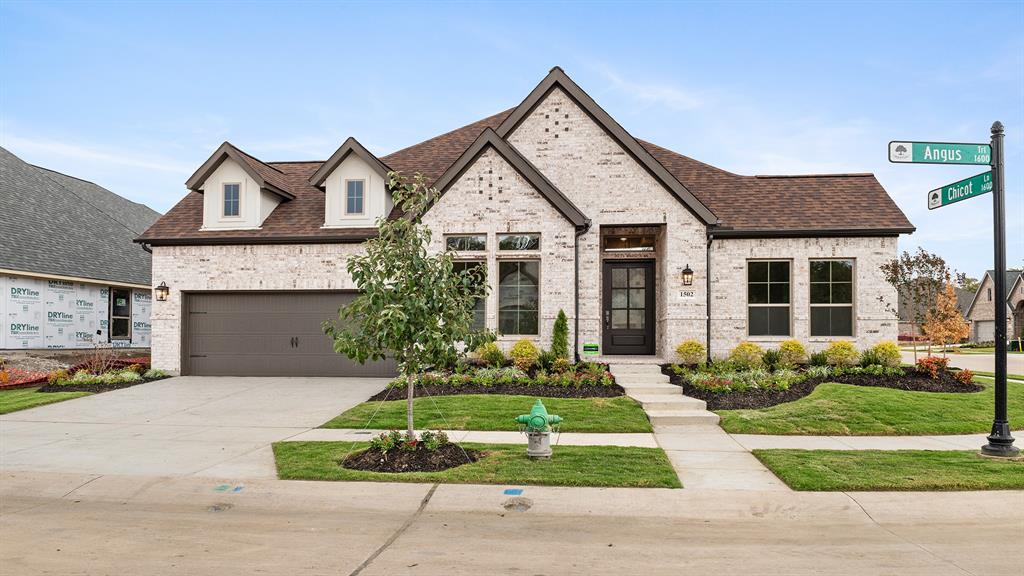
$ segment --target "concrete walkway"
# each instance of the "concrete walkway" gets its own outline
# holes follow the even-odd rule
[[[786,449],[833,450],[976,450],[987,443],[986,434],[915,436],[800,436],[734,434],[730,436],[746,450],[779,448]],[[1016,433],[1015,437],[1021,437],[1022,433]]]

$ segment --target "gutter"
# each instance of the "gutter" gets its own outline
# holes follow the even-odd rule
[[[574,239],[574,361],[577,363],[581,361],[579,335],[579,305],[580,299],[579,272],[580,268],[579,247],[579,238],[590,230],[592,222],[588,217],[582,226],[578,227]]]
[[[147,252],[148,253],[152,254],[152,249],[150,245],[149,245],[145,242],[138,242],[143,250]]]

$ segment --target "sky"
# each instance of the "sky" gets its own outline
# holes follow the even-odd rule
[[[886,160],[889,140],[987,142],[993,120],[1006,125],[1008,264],[1024,265],[1024,2],[925,2],[469,3],[198,2],[160,3],[24,2],[1,0],[0,11],[0,144],[26,161],[86,179],[164,213],[185,195],[184,182],[225,139],[263,160],[324,160],[350,135],[380,156],[517,105],[554,65],[559,65],[632,135],[739,174],[873,172],[918,229],[900,240],[901,250],[922,248],[942,255],[953,268],[977,277],[992,266],[993,224],[991,194],[932,211],[926,210],[926,191],[984,171],[979,166],[892,165]]]

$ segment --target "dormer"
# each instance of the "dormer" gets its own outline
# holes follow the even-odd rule
[[[186,183],[187,188],[203,195],[203,230],[215,230],[258,229],[274,209],[282,202],[292,200],[295,196],[287,191],[282,172],[243,152],[226,141],[199,169]]]
[[[323,228],[356,227],[363,228],[374,226],[377,219],[386,215],[392,210],[393,202],[391,195],[386,190],[388,167],[362,146],[358,141],[350,137],[342,145],[310,178],[310,184],[325,191],[325,211]]]

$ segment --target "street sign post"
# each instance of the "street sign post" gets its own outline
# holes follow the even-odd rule
[[[993,188],[992,177],[993,172],[989,171],[942,187],[928,192],[928,209],[934,209],[991,192]]]
[[[889,145],[889,161],[895,163],[965,164],[974,165],[987,165],[991,164],[992,150],[990,144],[898,141],[891,141]]]

